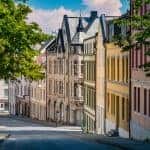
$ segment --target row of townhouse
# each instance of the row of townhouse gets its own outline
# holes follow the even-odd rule
[[[14,81],[9,80],[9,108],[10,114],[19,116],[30,117],[33,119],[44,120],[46,120],[46,78],[42,79],[44,80],[36,81],[30,81],[27,79],[23,77],[21,77]],[[38,63],[44,66],[43,72],[46,76],[46,48],[49,43],[49,41],[36,46],[37,50],[38,50],[40,51],[40,55],[36,58],[37,63]]]
[[[117,18],[103,15],[97,18],[99,25],[97,29],[97,33],[94,36],[86,38],[83,42],[84,50],[84,56],[83,54],[85,70],[84,76],[84,85],[83,83],[84,91],[84,123],[85,131],[92,133],[102,134],[106,133],[110,134],[117,133],[121,136],[125,137],[129,137],[129,88],[129,52],[123,52],[118,46],[114,44],[113,39],[114,35],[119,34],[125,34],[127,29],[123,27],[119,28],[116,24],[113,23],[113,19]]]
[[[61,27],[58,32],[57,36],[51,41],[45,44],[38,61],[45,65],[45,79],[38,82],[32,82],[27,81],[23,78],[18,81],[20,82],[11,82],[10,87],[15,88],[13,96],[10,92],[10,105],[12,113],[20,115],[28,116],[35,119],[59,122],[61,124],[71,124],[81,126],[84,132],[92,133],[113,135],[113,134],[128,138],[143,139],[150,138],[150,78],[146,76],[142,68],[139,68],[140,65],[150,60],[148,56],[144,55],[145,51],[149,50],[149,46],[142,46],[138,51],[135,47],[133,50],[125,52],[113,42],[113,37],[118,34],[125,36],[128,31],[128,28],[124,26],[117,26],[113,20],[119,17],[101,15],[100,18],[96,11],[92,11],[90,17],[82,17],[84,16],[74,17],[64,16]],[[149,5],[146,5],[141,8],[142,12],[150,12]]]
[[[78,116],[84,115],[80,119],[80,124],[85,132],[103,134],[108,133],[109,135],[114,134],[118,134],[123,137],[130,137],[138,139],[145,139],[150,137],[150,117],[149,115],[150,105],[149,88],[150,90],[149,80],[150,78],[145,75],[143,69],[139,68],[140,64],[133,67],[133,63],[143,60],[142,63],[146,62],[145,60],[149,61],[148,57],[144,55],[144,52],[150,48],[146,47],[138,51],[125,52],[113,42],[113,37],[118,34],[125,36],[129,29],[124,26],[118,27],[113,21],[116,17],[102,15],[98,17],[96,12],[91,12],[91,17],[71,17],[65,16],[62,24],[62,28],[60,29],[57,37],[48,48],[48,92],[49,110],[50,118],[54,120],[59,116],[59,120],[63,122],[67,122],[79,125],[77,120]],[[82,99],[84,103],[80,106],[80,114],[77,113],[78,108],[73,106],[79,101],[82,102]],[[59,90],[63,88],[63,96],[59,95]],[[77,20],[75,26],[72,20]],[[135,87],[135,80],[138,84],[138,87]],[[63,70],[61,75],[59,69]],[[58,93],[54,91],[58,89]],[[147,12],[149,7],[147,5]]]

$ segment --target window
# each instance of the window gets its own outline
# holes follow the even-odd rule
[[[134,60],[135,61],[134,59],[135,49],[136,48],[133,48],[132,53],[132,58],[131,56],[132,60],[132,68],[136,67],[135,66]]]
[[[74,75],[77,75],[78,73],[78,62],[76,61],[74,61]]]
[[[124,58],[126,57],[122,57],[122,80],[124,83],[125,79],[124,81],[125,73],[126,73],[125,70],[125,59]]]
[[[64,88],[63,81],[59,81],[59,94],[63,94],[64,92]]]
[[[8,80],[5,80],[5,84],[8,84]]]
[[[136,56],[135,61],[135,66],[137,69],[138,65],[138,52],[137,47],[136,45],[135,54],[135,58]]]
[[[4,89],[4,96],[8,96],[8,89]]]
[[[117,59],[117,81],[121,80],[119,78],[120,69],[119,64],[119,56]]]
[[[110,108],[110,104],[109,95],[111,94],[107,93],[107,111],[108,113],[110,109],[109,106]]]
[[[4,108],[4,104],[1,104],[1,106],[0,104],[1,108]]]
[[[107,58],[107,78],[109,81],[109,58]]]
[[[133,96],[134,102],[134,111],[136,111],[136,99],[137,101],[136,92],[136,87],[134,87],[134,98]]]
[[[52,61],[49,61],[49,72],[51,75],[52,71]]]
[[[125,118],[125,98],[122,98],[122,120],[126,119]]]
[[[143,45],[141,43],[140,54],[140,65],[143,65]]]
[[[83,76],[84,72],[84,61],[81,61],[81,73]]]
[[[78,86],[75,82],[74,87],[74,95],[76,98],[78,91]]]
[[[111,108],[111,114],[115,115],[115,95],[113,94],[111,94],[111,103],[112,101]]]
[[[52,80],[49,80],[49,94],[52,94]]]
[[[144,115],[147,115],[147,89],[144,89]]]
[[[128,57],[126,57],[126,83],[128,83],[129,73],[129,68]]]
[[[140,88],[138,88],[138,112],[140,112]]]
[[[149,110],[149,118],[150,116],[150,88],[149,90],[149,96],[148,101],[149,99],[149,106],[148,104],[149,108],[148,106]]]

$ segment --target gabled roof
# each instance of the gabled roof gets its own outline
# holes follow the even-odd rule
[[[59,45],[59,41],[60,39],[60,43],[62,50],[62,52],[65,52],[64,41],[63,36],[62,29],[59,29],[58,35],[57,38],[57,45]],[[57,49],[58,51],[60,50],[58,49]]]
[[[57,41],[57,39],[56,38],[52,40],[51,40],[46,49],[48,52],[55,52],[57,47],[57,43],[56,45]]]
[[[67,36],[67,38],[64,38],[68,40],[68,43],[73,44],[78,44],[83,43],[83,39],[84,39],[89,30],[91,30],[92,27],[95,21],[96,20],[100,18],[97,17],[97,13],[96,11],[92,11],[90,17],[69,17],[66,15],[65,15],[63,20],[62,27],[61,27],[63,31],[65,29],[66,34],[62,36]],[[94,35],[96,31],[95,30],[97,30],[97,27],[94,31],[94,28],[93,29],[93,30]],[[89,36],[91,36],[90,34]]]

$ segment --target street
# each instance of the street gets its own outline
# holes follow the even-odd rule
[[[10,135],[10,137],[0,144],[0,150],[51,150],[68,150],[66,149],[73,150],[102,150],[119,150],[119,148],[117,148],[107,145],[103,144],[99,144],[95,142],[91,141],[85,139],[85,135],[81,135],[81,130],[77,127],[60,127],[54,128],[56,127],[50,127],[46,126],[23,119],[12,118],[8,117],[0,117],[0,134],[5,133],[11,134]]]

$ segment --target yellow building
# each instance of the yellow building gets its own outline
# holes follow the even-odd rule
[[[129,137],[129,111],[128,113],[129,107],[129,79],[129,53],[127,52],[122,52],[122,49],[121,49],[113,43],[112,42],[108,42],[107,44],[106,42],[106,71],[107,77],[106,84],[107,82],[106,89],[106,132],[113,133],[113,131],[118,131],[119,135],[125,137]]]

